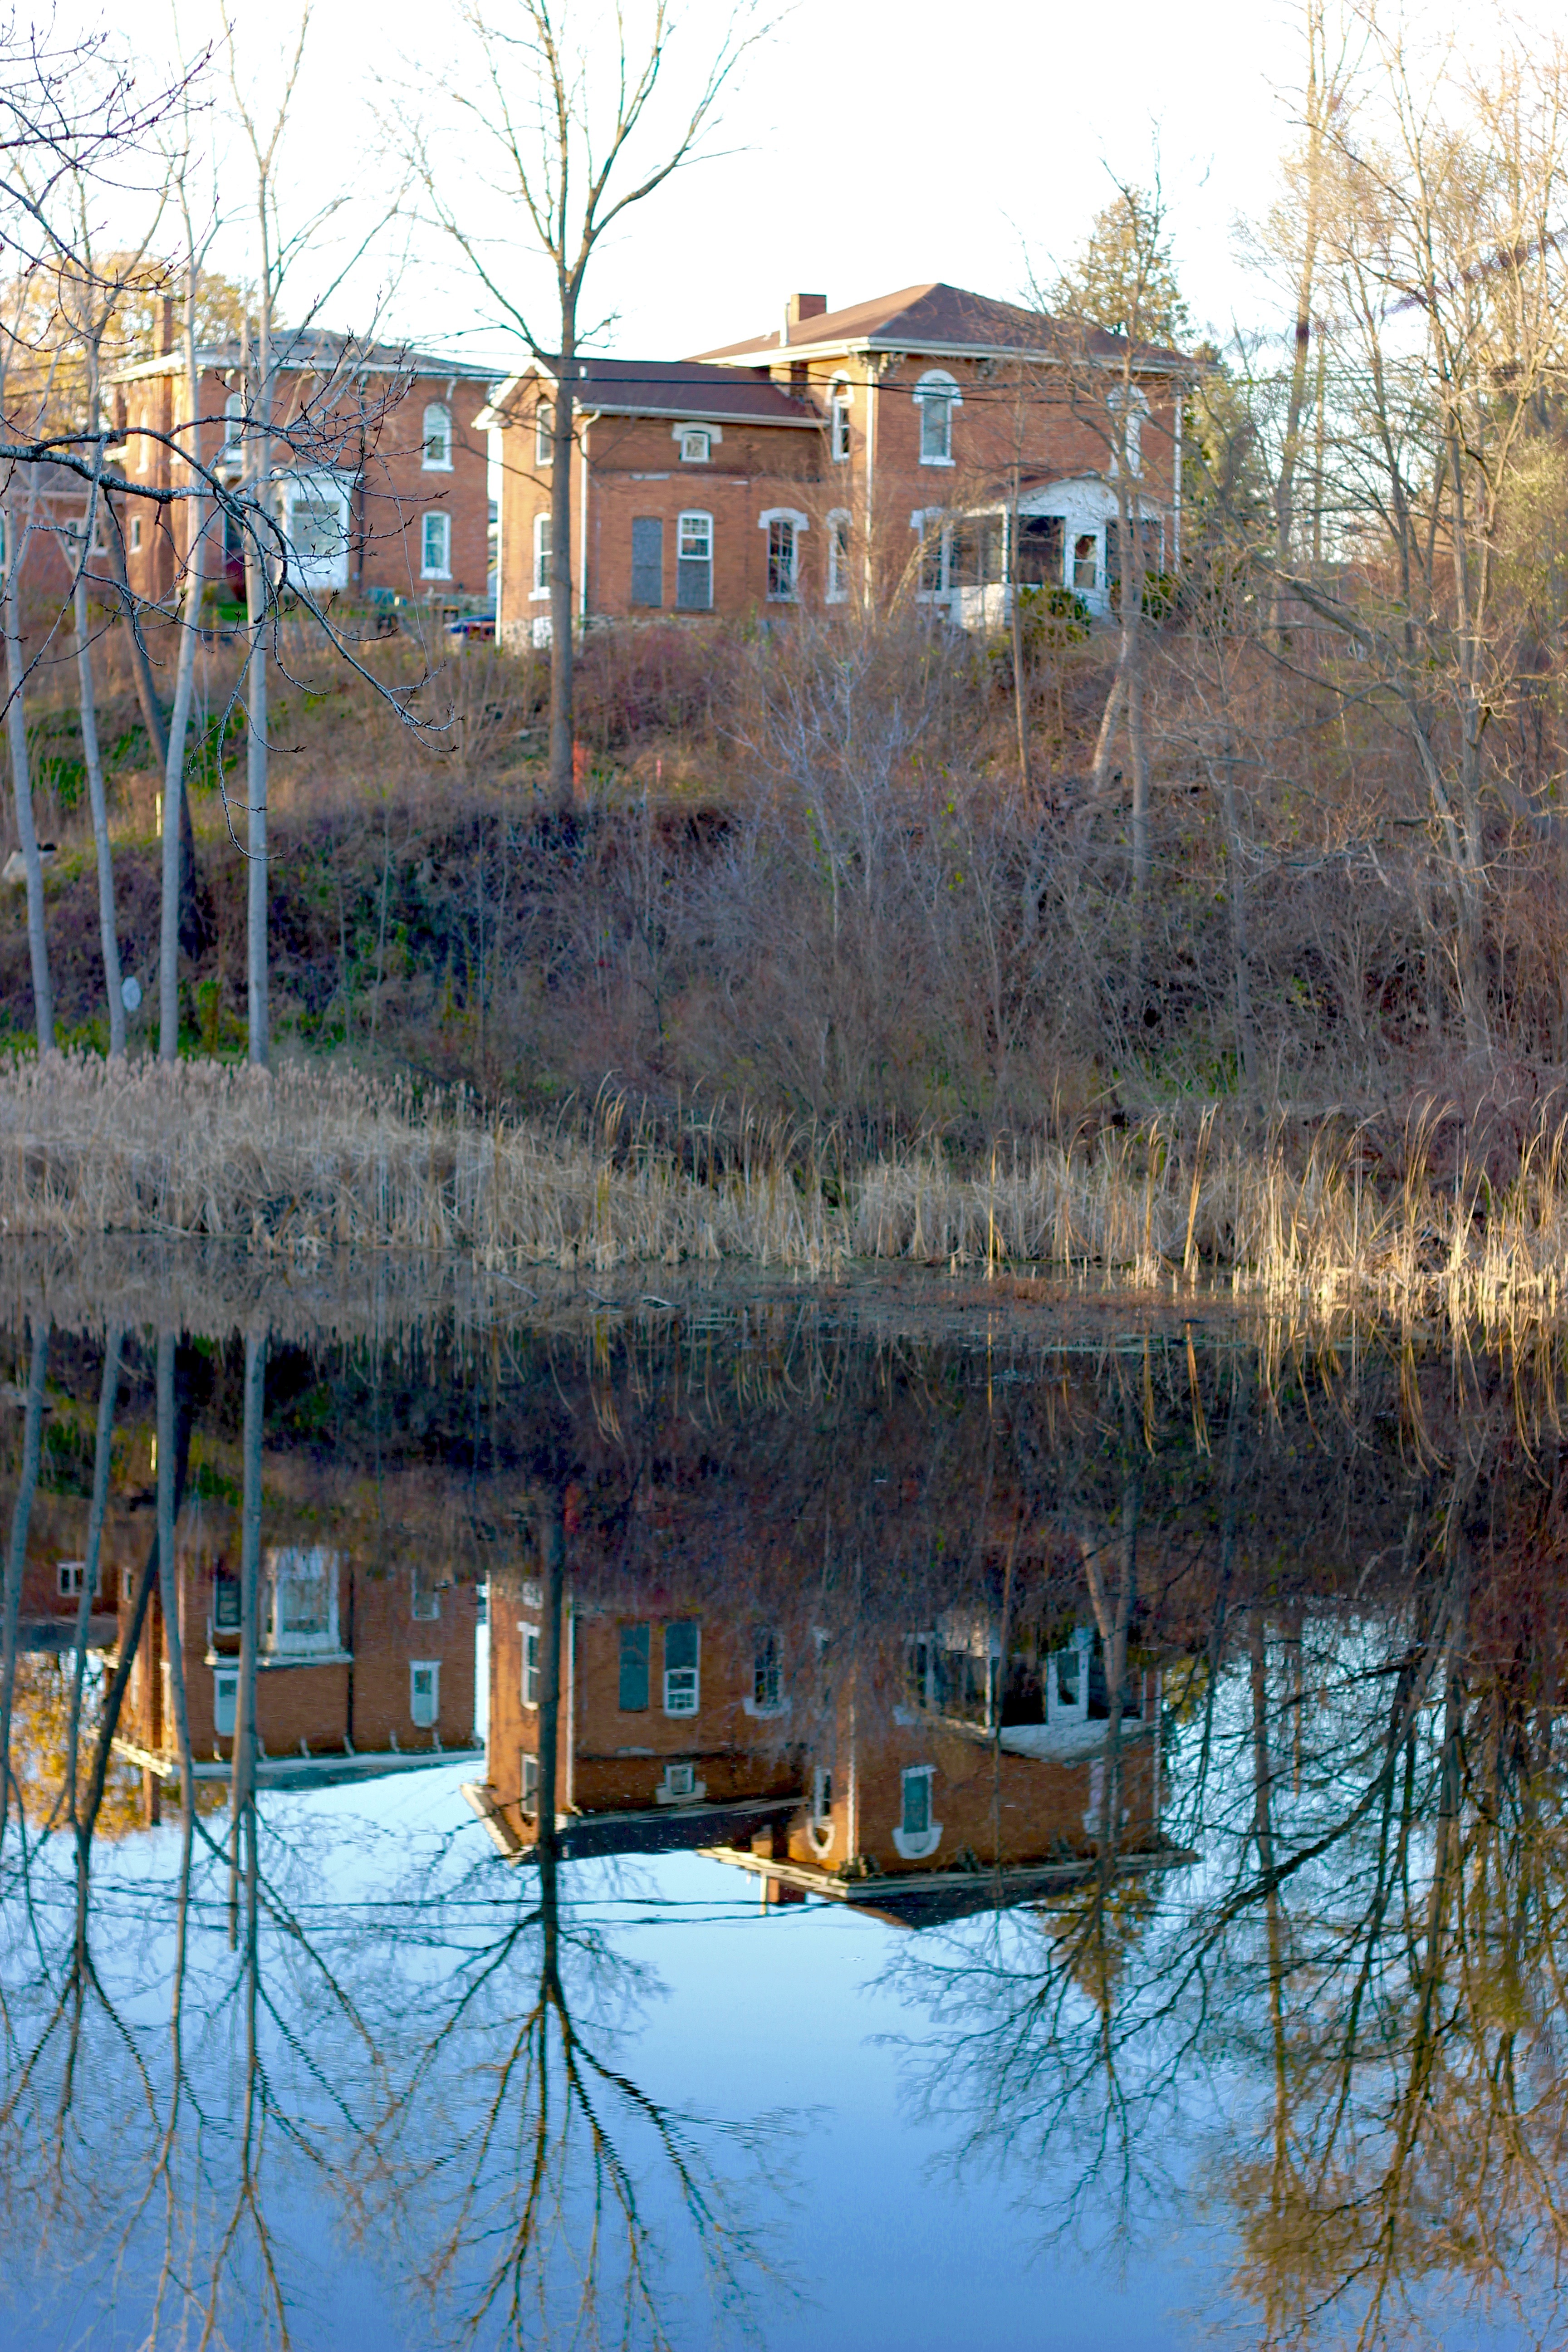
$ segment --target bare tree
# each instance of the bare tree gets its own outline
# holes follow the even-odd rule
[[[724,89],[742,58],[766,31],[756,20],[757,0],[741,0],[653,160],[642,152],[654,129],[652,112],[678,29],[670,0],[598,9],[554,0],[518,0],[508,15],[480,0],[468,0],[462,14],[480,62],[477,75],[445,85],[455,125],[479,161],[481,194],[503,208],[494,224],[480,229],[437,161],[428,124],[409,110],[399,118],[398,132],[432,218],[455,244],[509,331],[518,334],[552,384],[550,781],[558,803],[572,797],[574,752],[573,461],[579,355],[599,331],[583,317],[589,267],[605,236],[631,207],[648,199],[678,170],[698,159]],[[518,287],[514,272],[521,225],[521,239],[544,259],[553,278],[553,300],[544,312]]]

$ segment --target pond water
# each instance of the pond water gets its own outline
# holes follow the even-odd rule
[[[1339,1341],[1115,1306],[962,1300],[955,1290],[637,1299],[313,1269],[307,1277],[171,1260],[92,1267],[17,1259],[0,1319],[0,1737],[11,1763],[0,1820],[0,2347],[665,2345],[938,2347],[1560,2344],[1565,2330],[1568,1619],[1563,1360],[1360,1335]]]

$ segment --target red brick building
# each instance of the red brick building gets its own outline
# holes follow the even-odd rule
[[[1174,1857],[1161,1841],[1161,1675],[1142,1664],[1130,1673],[1113,1773],[1102,1649],[1087,1628],[1047,1656],[999,1655],[990,1624],[958,1613],[928,1629],[861,1637],[854,1662],[837,1655],[823,1628],[683,1607],[672,1589],[626,1599],[624,1609],[567,1598],[563,1617],[556,1765],[557,1828],[567,1857],[688,1848],[716,1851],[788,1892],[845,1896],[913,1925],[991,1902],[1001,1873],[1010,1899],[1086,1874],[1110,1838],[1111,1788],[1120,1793],[1119,1867],[1153,1868]],[[492,1585],[487,1781],[465,1791],[503,1853],[523,1857],[537,1840],[542,1620],[541,1587],[526,1580],[513,1591]]]
[[[468,362],[311,330],[281,335],[276,347],[272,504],[297,576],[315,595],[391,593],[437,603],[483,599],[488,592],[489,550],[487,434],[474,423],[484,401],[488,372]],[[189,446],[184,352],[172,349],[121,369],[110,380],[118,440],[110,456],[132,482],[164,488],[186,478],[164,435]],[[237,344],[198,350],[200,457],[229,483],[238,483],[255,419],[247,412],[244,355]],[[143,506],[126,499],[129,580],[137,595],[153,600],[168,594],[183,562],[186,541],[184,509]],[[243,593],[243,548],[231,522],[220,549],[210,542],[204,561],[207,575]]]
[[[1107,610],[1120,569],[1118,464],[1137,477],[1130,510],[1142,528],[1147,570],[1173,570],[1179,559],[1181,393],[1187,371],[1181,357],[939,283],[831,311],[821,295],[791,296],[782,326],[682,362],[580,360],[576,380],[573,592],[580,620],[744,614],[887,596],[901,584],[963,625],[991,625],[1005,613],[1011,583],[1073,588],[1095,613]],[[548,635],[551,370],[535,363],[501,385],[484,420],[500,430],[503,457],[499,627],[509,642],[542,642]]]

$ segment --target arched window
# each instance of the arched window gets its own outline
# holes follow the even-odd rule
[[[829,443],[831,458],[836,462],[847,462],[850,457],[851,395],[847,380],[841,376],[834,379],[831,390],[829,417]]]
[[[1140,390],[1117,387],[1109,395],[1110,453],[1110,471],[1113,478],[1120,472],[1123,450],[1130,477],[1136,478],[1142,475],[1142,424],[1149,413],[1149,402]]]
[[[808,525],[806,515],[796,510],[776,509],[765,510],[759,519],[760,526],[768,533],[766,599],[771,602],[795,602],[799,596],[799,541]]]
[[[452,470],[451,417],[449,408],[443,403],[431,403],[425,408],[424,416],[422,465],[426,470]]]
[[[552,461],[554,427],[553,404],[549,400],[540,400],[534,413],[535,440],[535,466],[548,466]]]
[[[944,371],[931,370],[923,374],[915,386],[914,396],[920,415],[920,462],[924,465],[952,465],[952,414],[962,403],[956,381]]]

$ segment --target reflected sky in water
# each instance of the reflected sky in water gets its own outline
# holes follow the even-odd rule
[[[1487,2346],[1562,2340],[1563,1768],[1568,1654],[1560,1360],[1491,1360],[1033,1309],[978,1328],[893,1305],[448,1298],[437,1307],[204,1276],[137,1282],[77,1287],[26,1268],[0,1343],[5,1591],[0,1705],[11,1762],[0,1847],[0,2176],[9,2223],[0,2345],[687,2345],[747,2335],[771,2347],[1025,2343]]]

